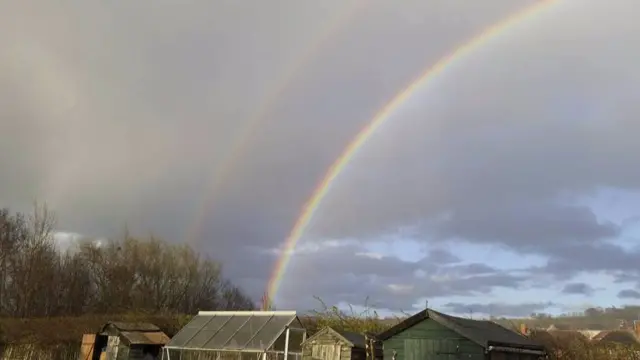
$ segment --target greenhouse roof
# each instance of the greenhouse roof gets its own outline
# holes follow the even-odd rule
[[[270,349],[287,328],[304,332],[305,330],[294,311],[219,311],[207,312],[201,311],[183,328],[177,333],[165,347],[176,349],[209,350],[244,351],[253,352],[262,352]]]

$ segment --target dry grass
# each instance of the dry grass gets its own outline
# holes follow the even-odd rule
[[[95,333],[106,323],[110,321],[143,322],[150,322],[155,324],[171,337],[189,321],[190,317],[179,315],[136,315],[122,314],[120,315],[101,315],[77,317],[69,317],[34,319],[0,319],[0,360],[78,360],[82,335],[86,333]]]
[[[122,314],[120,315],[101,315],[77,317],[44,318],[28,319],[0,319],[0,346],[5,345],[34,344],[47,347],[62,344],[80,344],[83,334],[97,332],[106,323],[110,321],[141,322],[149,322],[155,324],[171,337],[190,320],[189,316],[175,315],[166,316],[156,315],[132,315]]]
[[[61,345],[45,347],[44,348],[33,344],[22,344],[18,345],[9,345],[0,347],[0,359],[5,360],[29,360],[33,359],[44,360],[77,360],[79,356],[79,346],[75,344]]]

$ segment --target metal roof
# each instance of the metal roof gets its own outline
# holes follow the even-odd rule
[[[159,327],[151,323],[141,322],[128,322],[110,321],[103,326],[102,331],[104,331],[107,327],[112,326],[120,331],[139,332],[153,332],[162,331]]]
[[[183,328],[176,334],[166,346],[166,348],[200,350],[219,350],[257,352],[263,352],[271,349],[274,345],[284,334],[287,327],[291,329],[290,336],[290,343],[298,349],[302,340],[297,341],[298,337],[302,338],[305,330],[298,318],[296,312],[288,311],[229,311],[209,312],[201,311]]]
[[[131,345],[164,345],[168,343],[170,339],[165,333],[161,332],[134,332],[122,331],[121,335],[125,340],[125,341]]]

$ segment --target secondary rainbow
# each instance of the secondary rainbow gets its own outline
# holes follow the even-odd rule
[[[187,228],[183,240],[192,245],[195,245],[201,229],[212,205],[216,198],[221,186],[225,184],[236,161],[248,147],[253,136],[263,122],[265,117],[303,69],[314,59],[316,55],[347,23],[367,4],[369,0],[355,0],[346,10],[341,12],[331,20],[323,32],[314,41],[310,41],[308,47],[287,67],[288,71],[281,79],[267,96],[250,116],[240,130],[236,141],[234,141],[229,152],[224,156],[220,166],[215,168],[211,176],[212,180],[208,185],[197,208],[194,219]]]
[[[304,205],[300,214],[283,245],[281,252],[270,277],[267,288],[267,296],[273,300],[277,294],[280,285],[296,246],[318,207],[329,191],[331,186],[355,154],[392,114],[397,109],[419,88],[427,83],[445,70],[453,63],[507,30],[512,26],[560,2],[560,0],[546,0],[534,4],[510,16],[506,19],[490,26],[461,46],[442,58],[435,64],[426,69],[423,73],[389,101],[354,138],[348,145],[342,153],[330,167],[322,180],[315,189],[312,195]]]

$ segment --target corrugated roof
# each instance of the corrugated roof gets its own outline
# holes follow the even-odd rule
[[[165,333],[161,332],[134,332],[122,331],[121,334],[129,344],[159,345],[164,345],[168,343],[170,339]]]
[[[209,350],[228,350],[262,352],[270,349],[283,335],[287,327],[293,330],[290,334],[290,352],[292,344],[299,347],[305,330],[295,312],[283,311],[250,311],[222,312],[201,312],[176,334],[165,347],[171,348]]]
[[[103,327],[103,331],[107,326],[112,325],[117,329],[121,331],[138,332],[153,332],[162,331],[159,327],[151,323],[141,322],[109,322]]]
[[[425,309],[377,336],[381,340],[385,340],[413,326],[426,319],[431,319],[486,348],[492,345],[500,344],[508,346],[518,347],[531,349],[542,350],[542,346],[522,335],[512,331],[492,321],[466,319],[448,315],[429,309]]]

